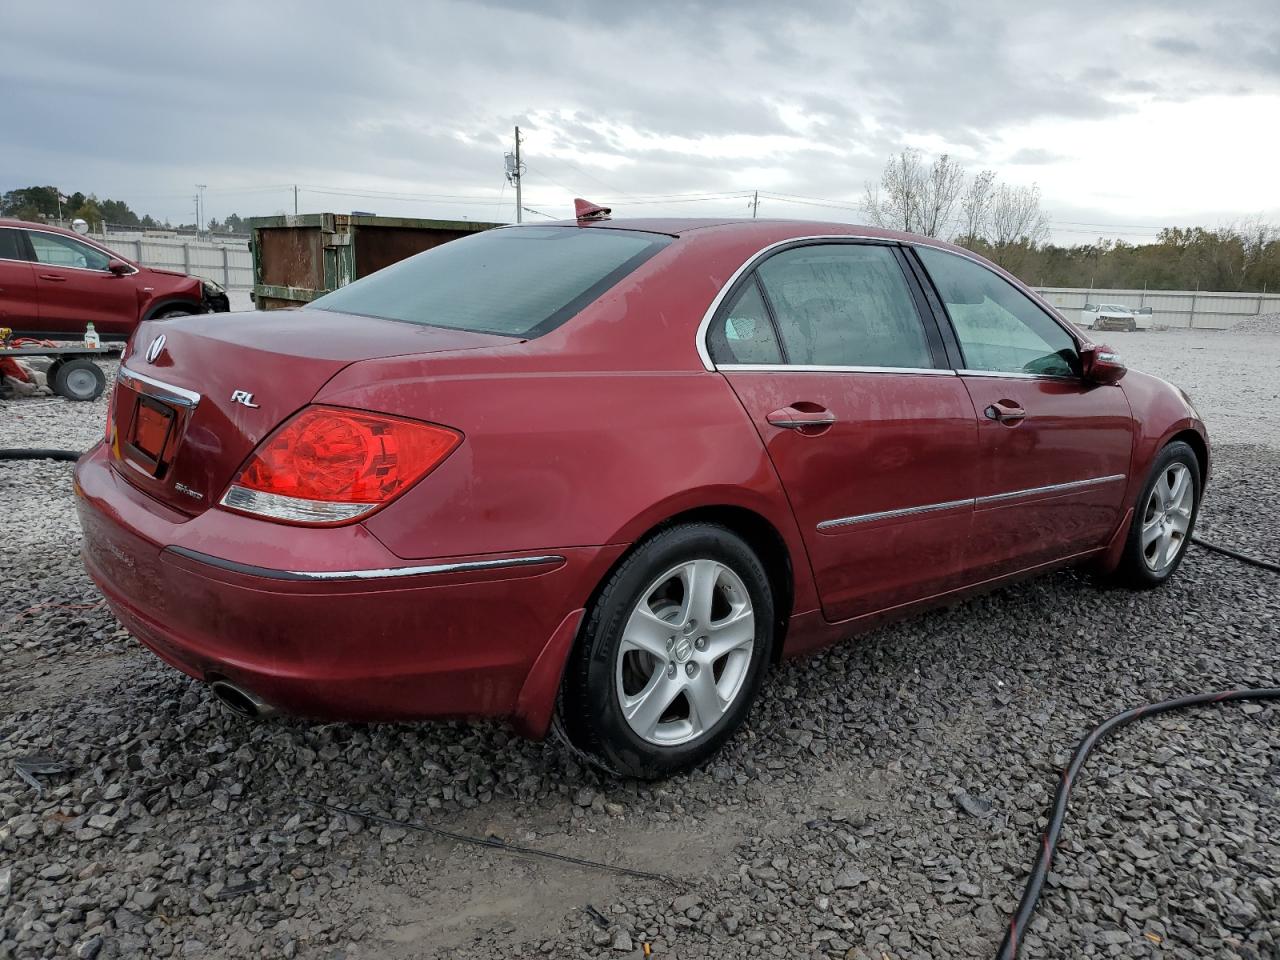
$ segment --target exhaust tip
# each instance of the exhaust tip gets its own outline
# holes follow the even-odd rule
[[[274,713],[275,709],[255,695],[223,678],[209,679],[209,686],[212,693],[225,707],[238,716],[248,719],[261,719]]]

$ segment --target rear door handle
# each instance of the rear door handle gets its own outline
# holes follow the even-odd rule
[[[829,426],[836,422],[836,418],[830,411],[815,404],[805,404],[815,409],[801,409],[794,406],[788,406],[771,412],[766,418],[767,422],[774,426],[786,429],[793,429],[820,428]]]
[[[1026,411],[1014,401],[1002,399],[986,407],[984,414],[988,419],[1010,425],[1016,425],[1026,418]]]
[[[66,282],[66,277],[58,275],[43,274],[38,276],[40,279],[54,282]]]

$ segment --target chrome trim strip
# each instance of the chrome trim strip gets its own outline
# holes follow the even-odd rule
[[[988,371],[983,370],[961,369],[956,371],[959,375],[974,377],[1001,379],[1048,380],[1060,382],[1081,383],[1082,379],[1076,376],[1065,376],[1045,374],[1036,374],[1016,372]]]
[[[831,241],[868,240],[877,241],[888,244],[899,244],[896,239],[889,237],[854,234],[841,234],[837,235],[818,235],[791,237],[768,244],[746,259],[722,286],[705,313],[697,329],[695,336],[695,347],[706,371],[715,371],[717,368],[710,356],[706,344],[706,335],[711,321],[729,291],[740,277],[771,251],[783,246],[811,241],[833,240]]]
[[[959,500],[927,505],[889,510],[823,521],[816,526],[819,531],[891,518],[910,516],[974,505],[974,501],[970,499]]]
[[[240,573],[277,580],[315,582],[353,580],[374,580],[426,575],[460,573],[564,562],[565,558],[559,555],[547,555],[402,567],[333,571],[299,571],[268,568],[226,560],[178,546],[167,546],[166,550],[188,559]]]
[[[801,429],[809,427],[813,427],[830,426],[836,422],[836,418],[833,416],[828,418],[809,420],[767,420],[769,424],[776,427],[791,429]]]
[[[816,526],[819,531],[887,519],[912,516],[967,506],[975,507],[984,504],[997,503],[1026,496],[1067,491],[1127,480],[1126,474],[1101,477],[1031,488],[967,499],[876,512],[822,521]]]
[[[956,371],[950,369],[928,368],[860,366],[779,364],[726,364],[717,365],[716,369],[723,371],[760,372],[808,372],[839,373],[843,372],[924,375],[956,376]]]
[[[1044,486],[978,497],[975,502],[978,505],[1000,502],[1021,497],[1049,493],[1062,492],[1126,480],[1126,475],[1111,475],[1102,477]]]
[[[170,394],[163,398],[193,408],[198,405],[202,397],[199,393],[161,381],[157,379],[137,372],[128,367],[121,365],[118,370],[118,376],[143,383]]]

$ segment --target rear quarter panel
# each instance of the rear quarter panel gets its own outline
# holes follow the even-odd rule
[[[388,412],[446,424],[464,432],[465,441],[444,463],[393,504],[365,522],[368,529],[397,555],[407,559],[633,543],[656,525],[689,509],[727,505],[751,510],[769,520],[785,541],[796,576],[796,611],[816,605],[807,559],[778,478],[746,413],[720,374],[701,371],[493,372],[495,358],[449,357],[371,361],[358,365],[362,385],[342,386],[342,374],[316,397],[317,401]]]

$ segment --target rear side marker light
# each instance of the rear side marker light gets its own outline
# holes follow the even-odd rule
[[[312,525],[340,524],[353,521],[389,503],[446,459],[462,441],[462,434],[449,428],[402,418],[332,407],[312,406],[289,419],[259,446],[220,500],[221,505],[236,511],[283,522]]]

